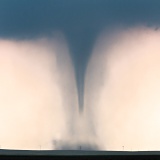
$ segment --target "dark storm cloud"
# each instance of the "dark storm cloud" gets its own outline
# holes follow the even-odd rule
[[[0,0],[0,36],[4,38],[10,38],[14,39],[21,38],[30,38],[39,37],[44,35],[51,36],[54,30],[58,30],[62,31],[65,35],[68,41],[74,65],[75,65],[76,76],[78,89],[80,102],[80,106],[83,107],[83,100],[84,78],[86,68],[88,60],[92,51],[93,45],[98,33],[106,27],[111,27],[120,25],[125,26],[131,26],[141,24],[158,27],[160,20],[160,0],[121,0],[117,1],[107,0],[44,0]]]

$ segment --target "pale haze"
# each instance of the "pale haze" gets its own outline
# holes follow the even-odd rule
[[[75,99],[76,95],[75,93],[76,89],[74,83],[73,72],[70,59],[67,53],[67,48],[64,41],[61,44],[61,50],[58,46],[60,42],[54,39],[40,38],[41,39],[29,40],[13,40],[1,39],[0,42],[0,104],[0,147],[6,149],[28,149],[30,150],[51,149],[55,148],[53,141],[65,140],[70,137],[69,129],[71,122],[71,118],[70,113],[72,113],[70,106],[74,106],[76,111]],[[60,61],[64,59],[65,57],[65,63],[60,64]],[[68,86],[71,92],[67,91]],[[62,91],[62,87],[66,87]],[[64,94],[68,94],[67,98]],[[71,96],[72,98],[74,101],[71,100]]]
[[[92,116],[96,130],[97,138],[102,150],[136,150],[134,151],[143,150],[160,150],[160,120],[159,116],[160,112],[160,97],[159,99],[160,91],[160,44],[159,46],[160,38],[160,31],[153,28],[148,28],[141,26],[128,29],[121,29],[115,30],[114,34],[108,38],[105,32],[100,36],[95,47],[94,52],[89,64],[86,79],[86,91],[87,95],[86,102],[88,106],[88,115],[90,115],[89,111],[92,111]]]

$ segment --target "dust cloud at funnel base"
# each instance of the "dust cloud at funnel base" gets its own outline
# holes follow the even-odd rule
[[[160,150],[160,116],[159,118],[160,110],[160,44],[159,46],[160,38],[160,31],[151,28],[143,27],[135,27],[135,28],[116,30],[110,38],[105,33],[98,39],[91,59],[87,70],[85,94],[86,111],[92,118],[93,123],[96,130],[97,140],[100,145],[102,150],[121,150],[138,151]]]

